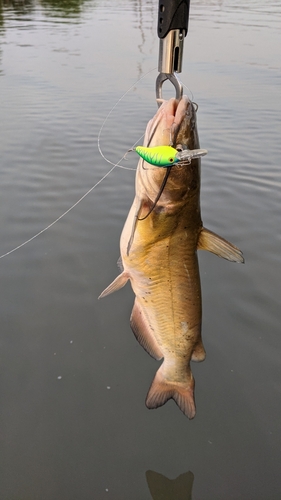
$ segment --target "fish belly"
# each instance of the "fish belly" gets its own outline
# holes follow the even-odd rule
[[[180,249],[174,242],[162,241],[143,253],[142,259],[129,271],[132,287],[140,305],[146,316],[154,332],[155,337],[165,357],[175,358],[184,358],[188,363],[192,355],[193,350],[200,339],[201,331],[201,295],[199,271],[196,250],[189,251],[184,244]],[[177,246],[175,253],[173,246]]]

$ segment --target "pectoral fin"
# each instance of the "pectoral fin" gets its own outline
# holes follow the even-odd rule
[[[122,272],[100,295],[98,298],[99,299],[104,297],[122,288],[127,282],[129,278],[129,277],[128,273],[124,272]]]
[[[161,350],[154,336],[153,331],[141,307],[136,298],[134,305],[131,316],[130,320],[130,324],[132,329],[135,336],[138,341],[147,352],[154,358],[158,360],[162,359],[163,355]]]
[[[244,259],[241,250],[223,238],[209,230],[204,227],[200,233],[197,247],[198,249],[210,251],[218,256],[226,259],[233,262],[244,263]]]

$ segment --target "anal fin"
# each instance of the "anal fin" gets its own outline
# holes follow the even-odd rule
[[[205,360],[206,356],[206,352],[203,345],[201,338],[200,340],[195,346],[192,353],[191,360],[197,362],[201,362]]]
[[[234,262],[240,263],[244,263],[244,258],[241,250],[226,240],[215,233],[203,227],[199,235],[198,243],[197,247],[198,249],[210,251],[218,256]]]
[[[130,320],[130,324],[133,332],[135,336],[138,341],[147,352],[154,358],[158,360],[162,359],[163,355],[161,350],[154,336],[152,328],[141,307],[137,299],[135,301]]]

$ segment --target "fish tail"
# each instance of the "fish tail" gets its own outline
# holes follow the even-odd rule
[[[164,375],[163,365],[162,364],[157,372],[149,390],[146,400],[146,406],[150,409],[155,409],[165,404],[169,399],[173,399],[184,414],[190,419],[194,418],[196,411],[194,396],[194,386],[195,384],[194,379],[191,373],[188,379],[183,382],[176,382],[168,380]]]

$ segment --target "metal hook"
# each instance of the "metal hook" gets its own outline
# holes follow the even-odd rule
[[[159,73],[159,74],[156,80],[156,99],[162,99],[162,88],[163,84],[166,80],[170,80],[170,81],[173,85],[176,91],[176,99],[180,100],[183,94],[183,85],[174,73],[169,74],[163,73]]]

